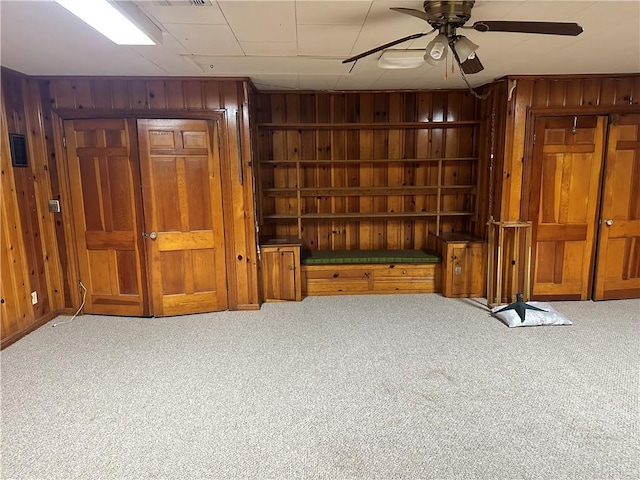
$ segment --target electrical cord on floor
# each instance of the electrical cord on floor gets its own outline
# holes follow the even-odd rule
[[[83,308],[85,304],[87,292],[87,290],[83,283],[80,280],[79,284],[80,286],[83,290],[83,297],[82,302],[79,308],[75,313],[69,320],[65,321],[57,322],[53,324],[52,323],[52,327],[55,327],[59,325],[70,323],[74,320]]]

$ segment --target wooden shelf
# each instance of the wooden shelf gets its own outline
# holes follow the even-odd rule
[[[471,120],[469,121],[428,122],[369,122],[347,123],[263,123],[257,124],[258,128],[273,130],[332,130],[355,129],[361,130],[380,129],[390,130],[391,129],[422,129],[445,128],[458,128],[467,126],[474,127],[480,125],[480,121]]]
[[[359,222],[381,222],[380,231],[391,231],[392,242],[398,243],[403,236],[422,245],[427,232],[437,234],[445,230],[470,228],[471,222],[477,220],[478,137],[481,120],[440,121],[401,121],[407,119],[439,117],[434,109],[431,114],[416,104],[407,105],[408,111],[415,109],[415,115],[405,117],[400,110],[389,111],[383,116],[378,115],[378,106],[375,102],[366,106],[361,122],[357,122],[359,115],[332,116],[334,112],[325,111],[321,116],[308,114],[309,105],[296,104],[297,114],[293,116],[285,109],[257,124],[260,134],[257,140],[259,153],[260,194],[264,200],[261,218],[266,224],[268,234],[296,235],[312,242],[354,242],[364,244],[387,241],[383,233],[357,230]],[[471,111],[456,111],[438,118],[473,118]],[[394,222],[406,222],[401,233]],[[331,221],[342,222],[342,226],[331,228]],[[394,99],[401,104],[404,99]]]
[[[268,160],[259,162],[262,165],[295,165],[300,164],[304,165],[309,164],[313,165],[322,164],[358,164],[377,163],[381,164],[396,163],[441,162],[472,161],[478,161],[478,157],[458,157],[454,158],[408,158],[386,159],[337,159],[303,160]]]
[[[312,187],[294,188],[270,188],[262,190],[263,195],[269,197],[295,197],[299,191],[301,197],[332,196],[342,197],[349,196],[406,196],[426,194],[448,193],[457,194],[476,194],[477,187],[474,185],[463,185],[439,186],[436,185],[432,186],[403,186],[359,187],[355,186],[349,187],[328,187],[316,188]]]
[[[416,218],[439,217],[466,216],[474,216],[475,212],[452,211],[444,212],[429,211],[427,212],[390,212],[362,213],[358,212],[332,213],[304,213],[300,215],[292,214],[279,214],[265,215],[264,218],[274,220],[295,220],[299,219],[306,220],[335,219],[350,219],[371,220],[401,218]]]

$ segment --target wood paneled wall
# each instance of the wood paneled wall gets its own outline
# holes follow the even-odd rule
[[[484,88],[483,92],[492,91],[493,102],[485,101],[481,103],[483,140],[480,146],[480,202],[482,206],[476,234],[486,235],[486,221],[491,214],[496,221],[511,221],[528,220],[528,212],[522,212],[529,194],[522,189],[527,180],[527,159],[532,160],[533,124],[536,115],[604,115],[628,112],[640,112],[640,74],[611,76],[601,75],[591,75],[568,77],[508,77]],[[511,279],[514,269],[518,269],[519,285],[509,285],[507,280],[503,286],[504,300],[510,300],[516,291],[523,291],[525,263],[513,264],[513,258],[526,258],[522,241],[519,253],[513,252],[513,244],[508,243],[503,250],[503,279]],[[495,134],[494,157],[491,161],[487,135],[490,131],[491,116],[494,112]],[[493,198],[489,202],[490,191]]]
[[[502,188],[502,176],[495,173],[502,171],[505,146],[505,127],[507,119],[507,80],[502,80],[482,88],[482,94],[489,96],[479,102],[480,117],[481,121],[479,146],[478,221],[474,226],[473,234],[486,239],[487,233],[487,222],[492,218],[496,219],[500,218],[500,212]]]
[[[71,306],[69,286],[64,284],[62,273],[66,267],[66,255],[59,255],[59,251],[65,252],[65,239],[60,214],[48,212],[48,200],[59,198],[55,159],[47,155],[47,145],[49,141],[46,116],[42,110],[39,87],[37,81],[12,72],[2,70],[2,125],[0,132],[2,139],[2,218],[1,247],[2,281],[0,305],[3,347],[54,317],[60,309]],[[13,167],[8,140],[10,132],[26,135],[28,161],[28,167]],[[32,305],[31,292],[36,292],[37,303]]]
[[[507,77],[506,89],[513,88],[510,99],[506,105],[507,118],[505,127],[503,164],[494,170],[497,183],[501,184],[500,196],[495,199],[500,202],[500,219],[504,221],[520,220],[521,214],[521,202],[523,178],[523,162],[531,143],[531,118],[533,114],[560,115],[600,114],[604,115],[619,112],[636,112],[640,110],[640,75],[628,75],[612,76],[592,75],[580,77],[551,77],[547,78],[517,77]]]
[[[224,195],[225,237],[228,265],[229,309],[257,309],[259,305],[257,281],[257,251],[255,225],[254,175],[252,165],[247,92],[248,84],[245,80],[189,79],[58,78],[33,78],[2,69],[2,118],[0,134],[2,138],[2,259],[2,298],[0,302],[3,347],[52,318],[60,311],[72,312],[80,305],[75,248],[71,227],[69,185],[63,150],[61,120],[67,118],[143,117],[148,118],[210,118],[224,113],[225,120],[221,126],[221,145],[225,152],[222,166]],[[9,132],[27,135],[29,162],[28,168],[12,167],[8,138]],[[49,213],[48,199],[60,199],[63,213]],[[32,307],[30,291],[37,291],[38,303]]]
[[[469,231],[477,217],[478,112],[476,99],[467,91],[437,91],[431,92],[259,93],[255,113],[257,124],[257,155],[260,166],[262,237],[301,237],[305,247],[312,249],[383,249],[426,248],[428,234]]]
[[[221,125],[222,144],[227,154],[222,156],[223,189],[225,224],[225,238],[227,255],[229,288],[229,309],[258,309],[257,272],[257,252],[255,231],[253,171],[251,161],[247,82],[243,80],[188,79],[53,78],[43,80],[52,108],[61,118],[113,116],[164,118],[211,118],[211,112],[225,111],[226,124]]]

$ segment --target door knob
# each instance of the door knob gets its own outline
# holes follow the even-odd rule
[[[152,238],[150,239],[155,240],[157,237],[157,233],[154,231],[149,234],[149,238]]]
[[[613,224],[613,220],[611,219],[607,219],[606,218],[605,223],[607,226],[611,226]]]

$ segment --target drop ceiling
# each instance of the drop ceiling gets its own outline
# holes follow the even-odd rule
[[[154,0],[133,2],[163,30],[163,44],[155,46],[117,46],[86,25],[52,0],[0,0],[1,31],[0,65],[29,75],[124,76],[218,76],[249,77],[259,90],[435,89],[465,87],[459,72],[425,64],[415,69],[385,70],[377,66],[378,53],[360,60],[354,65],[340,63],[344,58],[408,35],[432,30],[424,20],[391,11],[390,7],[422,8],[422,1],[347,1],[331,0],[247,1],[197,0],[198,6],[180,0]],[[617,1],[503,1],[477,0],[468,25],[478,20],[522,20],[578,22],[585,31],[578,37],[489,32],[483,33],[470,30],[459,31],[480,46],[477,52],[486,70],[467,78],[475,87],[507,75],[552,74],[640,73],[640,4],[639,0]],[[397,49],[425,49],[433,34],[393,47]]]

